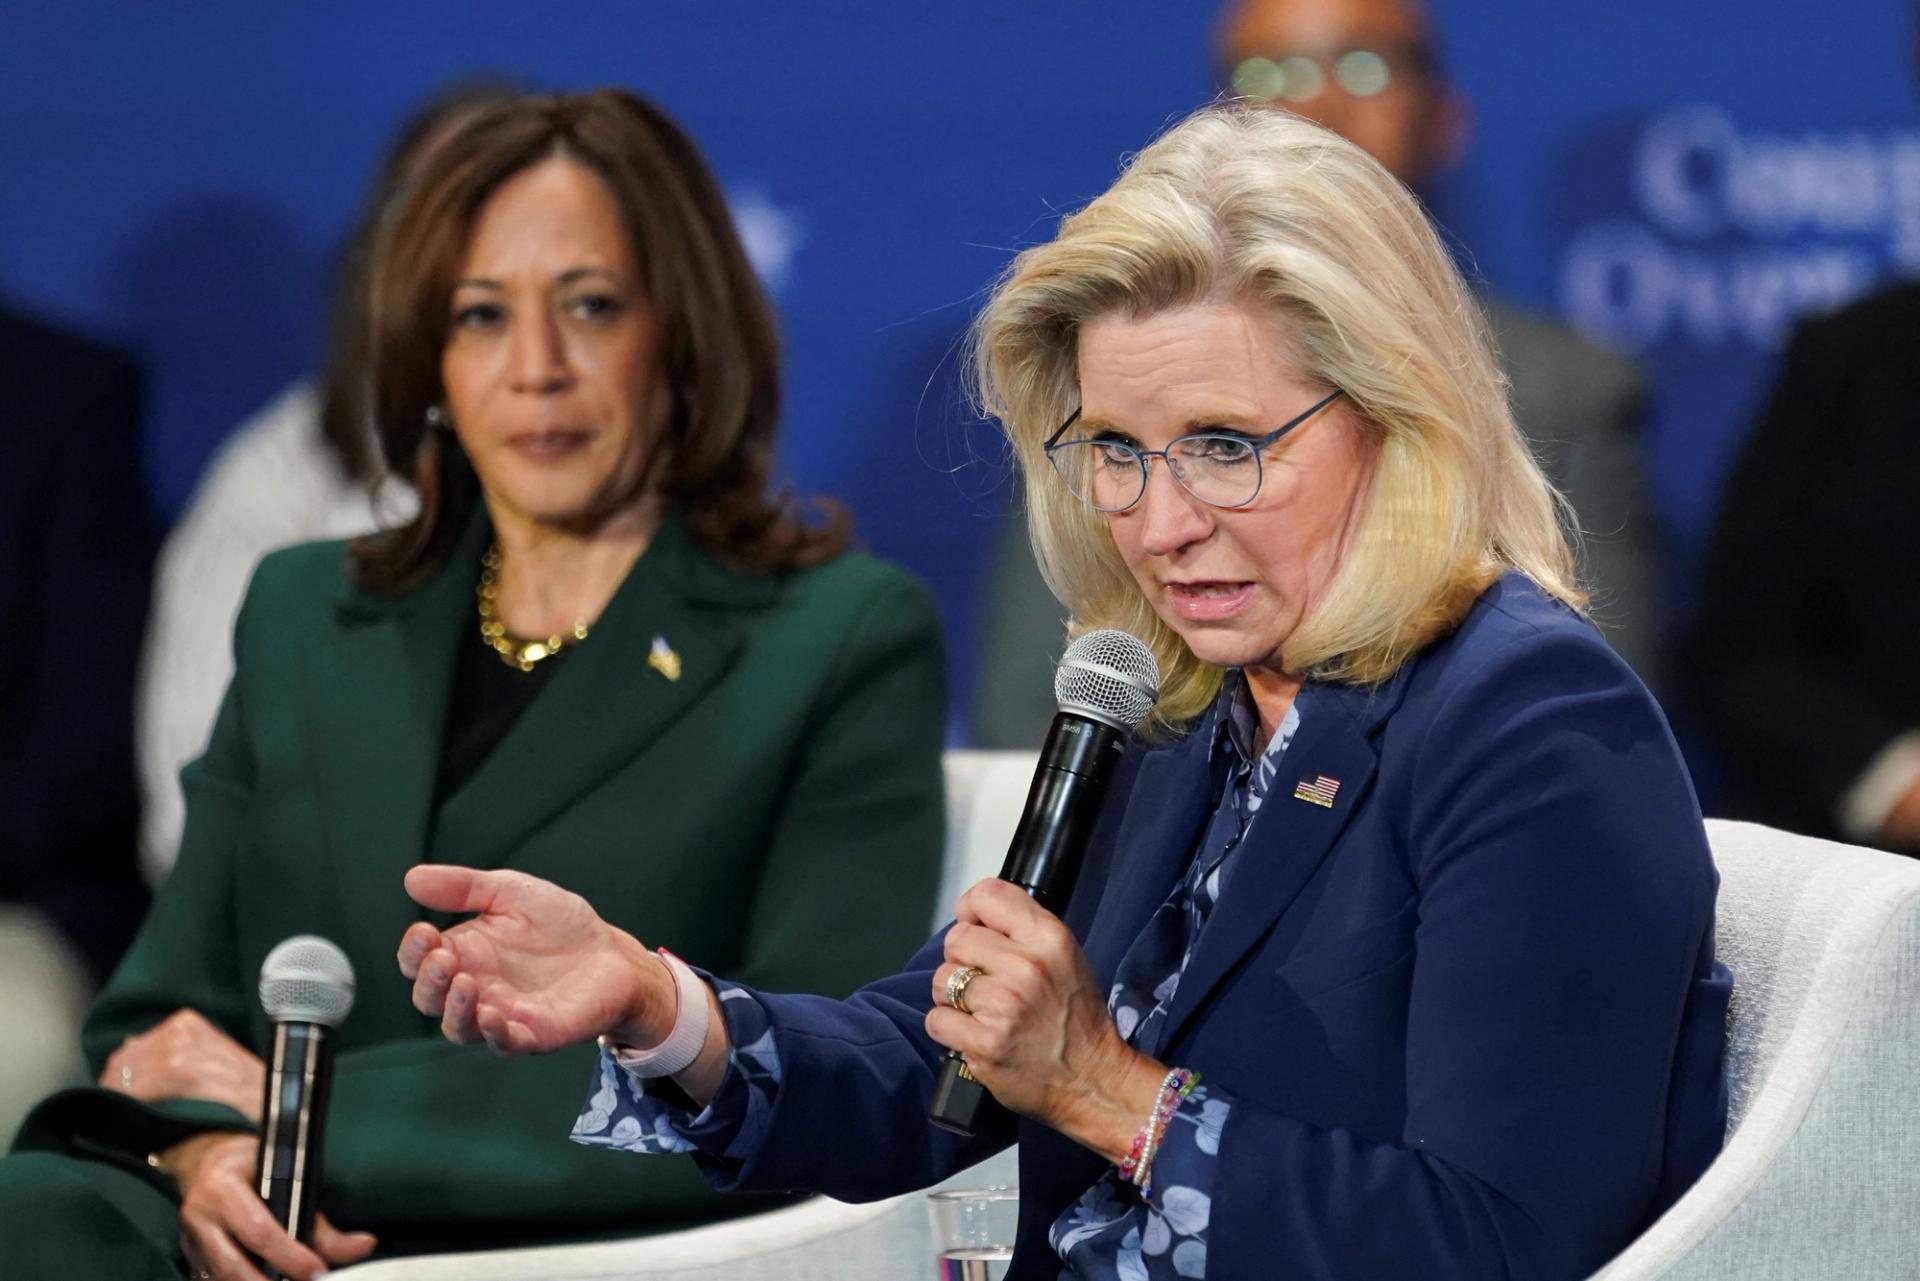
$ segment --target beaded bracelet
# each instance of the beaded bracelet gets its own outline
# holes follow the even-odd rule
[[[1150,1169],[1162,1136],[1161,1131],[1164,1121],[1160,1107],[1157,1103],[1155,1111],[1150,1115],[1142,1133],[1145,1140],[1141,1158],[1134,1172],[1132,1182],[1142,1190],[1143,1199],[1150,1199]]]
[[[1139,1187],[1145,1200],[1151,1200],[1151,1165],[1173,1115],[1179,1105],[1199,1082],[1199,1074],[1184,1068],[1173,1068],[1164,1079],[1154,1105],[1141,1129],[1136,1135],[1127,1158],[1119,1167],[1121,1177]]]
[[[1144,1201],[1152,1201],[1151,1168],[1174,1112],[1191,1087],[1193,1074],[1183,1069],[1175,1069],[1164,1083],[1153,1115],[1150,1119],[1148,1137],[1135,1177]]]
[[[1143,1200],[1151,1202],[1153,1195],[1151,1172],[1152,1162],[1165,1138],[1174,1113],[1199,1083],[1200,1074],[1187,1069],[1177,1069],[1163,1085],[1161,1097],[1156,1112],[1156,1122],[1151,1142],[1144,1152],[1137,1174]]]
[[[1130,1180],[1136,1187],[1144,1187],[1148,1182],[1148,1172],[1162,1136],[1162,1131],[1170,1112],[1166,1104],[1170,1091],[1178,1080],[1181,1070],[1176,1068],[1168,1073],[1157,1095],[1155,1103],[1137,1137],[1141,1145],[1140,1156],[1130,1174]]]
[[[1118,1167],[1119,1174],[1124,1181],[1131,1183],[1142,1153],[1147,1132],[1143,1129],[1134,1135],[1128,1156]]]
[[[1131,1144],[1128,1157],[1118,1166],[1118,1172],[1124,1181],[1137,1184],[1137,1174],[1158,1109],[1159,1094],[1156,1094],[1155,1106],[1150,1110],[1146,1123],[1136,1133]]]

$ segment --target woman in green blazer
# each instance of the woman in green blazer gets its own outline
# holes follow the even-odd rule
[[[188,821],[176,870],[89,1020],[85,1040],[102,1085],[46,1100],[0,1167],[0,1277],[258,1278],[257,1259],[298,1278],[368,1255],[628,1233],[754,1209],[713,1195],[690,1162],[627,1162],[568,1143],[568,1099],[595,1068],[593,1050],[513,1061],[445,1043],[393,970],[393,941],[419,913],[399,889],[405,867],[439,859],[523,871],[576,889],[629,928],[771,988],[841,994],[899,965],[925,932],[943,832],[939,759],[944,713],[938,625],[927,593],[901,572],[847,550],[843,520],[805,521],[767,486],[778,385],[772,317],[704,163],[671,121],[630,94],[517,100],[476,114],[434,148],[384,227],[373,258],[374,398],[386,461],[421,489],[422,513],[409,525],[351,545],[315,544],[268,556],[256,574],[235,633],[236,674],[205,756],[184,772]],[[356,1007],[339,1031],[320,1227],[309,1249],[278,1229],[251,1188],[266,1022],[252,994],[265,953],[292,933],[320,933],[345,949],[360,979]]]

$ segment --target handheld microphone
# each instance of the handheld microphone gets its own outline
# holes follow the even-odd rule
[[[352,1008],[355,991],[354,971],[344,952],[331,941],[312,935],[298,935],[277,944],[263,962],[259,985],[261,1005],[274,1026],[262,1114],[264,1118],[256,1172],[256,1187],[277,1221],[303,1244],[310,1244],[323,1164],[323,1141],[331,1078],[333,1033]]]
[[[1066,649],[1054,680],[1059,708],[1044,745],[1025,806],[999,877],[1025,890],[1046,909],[1058,915],[1070,897],[1091,830],[1128,733],[1148,716],[1158,696],[1159,670],[1151,653],[1142,642],[1126,631],[1104,628],[1079,637]],[[987,1094],[955,1050],[947,1049],[928,1113],[934,1125],[964,1136],[972,1136]]]

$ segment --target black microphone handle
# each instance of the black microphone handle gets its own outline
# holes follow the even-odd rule
[[[1124,750],[1125,734],[1114,726],[1082,714],[1063,710],[1053,719],[1021,817],[999,877],[1021,887],[1050,912],[1059,913],[1070,898],[1084,852],[1116,762]],[[929,1119],[939,1127],[970,1138],[990,1098],[956,1051],[947,1049],[929,1106]]]
[[[323,1141],[332,1070],[332,1030],[324,1025],[299,1022],[276,1022],[266,1078],[261,1139],[256,1170],[256,1187],[276,1220],[301,1242],[310,1246],[323,1163]],[[271,1278],[280,1274],[268,1269]]]

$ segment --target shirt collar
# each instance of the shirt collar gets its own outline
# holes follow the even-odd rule
[[[1239,768],[1250,767],[1255,757],[1254,746],[1257,736],[1258,715],[1242,670],[1232,669],[1227,672],[1213,706],[1209,709],[1208,732],[1211,736],[1210,759],[1218,762],[1224,760]]]
[[[1258,734],[1259,715],[1251,694],[1250,687],[1241,669],[1230,669],[1226,674],[1220,691],[1208,713],[1205,733],[1210,736],[1209,761],[1229,763],[1236,771],[1251,769],[1260,753],[1255,750]],[[1298,727],[1301,712],[1300,704],[1307,691],[1303,684],[1281,726],[1267,745],[1265,755],[1276,755],[1284,749]]]

